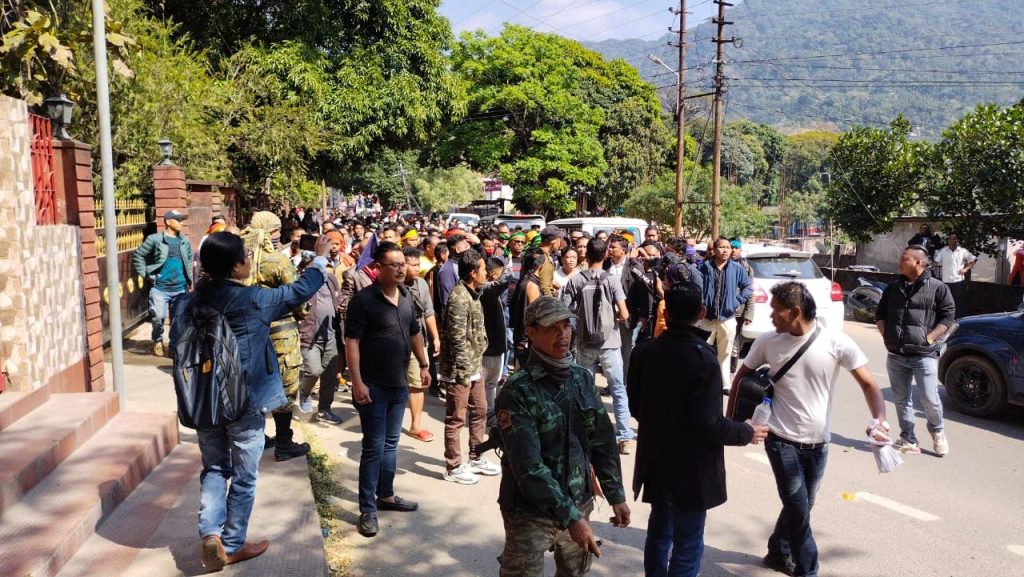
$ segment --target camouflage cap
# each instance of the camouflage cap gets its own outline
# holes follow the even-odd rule
[[[577,318],[561,300],[548,296],[541,296],[528,306],[525,311],[525,319],[524,324],[527,326],[537,325],[548,327],[562,320]]]

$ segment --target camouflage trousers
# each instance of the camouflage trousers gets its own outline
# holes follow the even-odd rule
[[[544,555],[546,551],[553,551],[556,567],[555,577],[582,577],[589,572],[592,561],[592,554],[573,542],[567,530],[558,529],[550,519],[502,511],[506,538],[504,548],[499,558],[500,568],[499,577],[542,577],[544,573]],[[588,521],[593,509],[593,498],[580,508],[584,516]]]
[[[272,326],[270,338],[276,353],[284,392],[288,403],[274,411],[286,413],[291,411],[295,404],[299,388],[301,371],[303,363],[301,353],[301,347],[297,328],[291,328],[285,324],[282,330],[278,329],[276,323]],[[291,326],[295,326],[295,322],[291,322]]]

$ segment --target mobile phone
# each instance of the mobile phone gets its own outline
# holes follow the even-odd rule
[[[319,235],[308,234],[304,234],[300,239],[299,244],[300,250],[313,251]]]

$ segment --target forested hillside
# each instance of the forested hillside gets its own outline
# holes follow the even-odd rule
[[[910,121],[915,134],[931,139],[982,101],[1010,105],[1024,96],[1024,1],[1013,0],[747,0],[728,10],[727,20],[735,22],[724,35],[742,38],[742,47],[726,45],[727,115],[731,118],[743,117],[788,129],[823,126],[844,129],[856,124],[882,127],[900,112]],[[673,34],[654,40],[612,40],[587,45],[609,57],[624,57],[656,86],[669,86],[662,91],[665,100],[673,100],[675,77],[646,57],[654,53],[670,66],[676,66],[678,51],[667,45]],[[706,21],[688,32],[687,83],[690,94],[711,90],[714,25]]]

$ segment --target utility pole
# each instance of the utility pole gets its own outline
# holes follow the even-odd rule
[[[718,16],[712,20],[717,26],[717,34],[713,41],[717,44],[714,102],[714,123],[713,162],[711,212],[711,235],[712,243],[720,234],[720,214],[721,200],[720,193],[721,179],[720,175],[721,167],[721,149],[723,114],[724,70],[724,44],[737,41],[736,37],[724,38],[724,27],[734,23],[725,20],[725,7],[734,5],[724,0],[713,0],[718,6]]]
[[[685,60],[686,44],[685,40],[686,26],[686,0],[680,0],[680,6],[677,14],[680,20],[678,33],[679,37],[678,47],[679,51],[678,65],[677,108],[677,157],[674,220],[674,236],[682,236],[682,207],[684,202],[685,186],[684,178],[685,168],[685,136],[684,113],[685,91]]]
[[[413,196],[411,192],[407,181],[407,177],[410,173],[405,169],[402,161],[399,161],[399,170],[393,174],[402,178],[403,187],[405,194],[405,198],[407,210],[412,210],[414,209],[419,212],[423,212],[422,211],[418,203]]]

